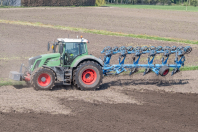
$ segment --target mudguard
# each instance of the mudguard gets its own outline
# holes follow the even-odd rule
[[[72,61],[71,67],[77,67],[79,63],[85,60],[90,60],[98,62],[102,67],[103,65],[103,61],[100,59],[92,55],[84,55],[82,56],[77,57],[73,62]]]

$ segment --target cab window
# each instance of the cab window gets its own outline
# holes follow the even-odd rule
[[[70,65],[75,58],[80,55],[86,53],[86,43],[78,42],[67,42],[69,43],[65,43],[65,53],[66,57],[65,55],[66,58],[65,65]]]
[[[80,43],[80,48],[81,52],[80,50],[81,54],[87,53],[86,52],[86,44],[84,43]]]
[[[65,46],[65,53],[66,53],[71,56],[78,56],[79,54],[79,48],[78,43],[66,43]]]

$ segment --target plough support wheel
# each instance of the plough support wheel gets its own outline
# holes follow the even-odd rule
[[[166,66],[164,66],[160,68],[159,73],[161,76],[166,76],[169,72],[169,68]]]

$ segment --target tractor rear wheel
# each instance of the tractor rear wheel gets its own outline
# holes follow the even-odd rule
[[[160,69],[159,74],[162,76],[166,76],[169,72],[169,68],[166,66],[162,66]]]
[[[47,90],[52,89],[53,86],[55,81],[55,76],[53,72],[52,70],[51,72],[51,70],[47,68],[42,67],[40,68],[39,68],[35,70],[34,71],[31,76],[31,84],[34,88],[36,90]]]
[[[94,90],[99,87],[99,86],[102,81],[102,77],[103,77],[101,66],[99,66],[96,62],[90,61],[86,61],[82,63],[77,67],[75,74],[75,78],[74,79],[75,83],[79,89],[80,88],[82,90]]]

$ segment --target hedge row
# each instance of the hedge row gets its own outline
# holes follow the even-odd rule
[[[23,6],[94,6],[95,4],[95,0],[21,0],[22,7]]]

